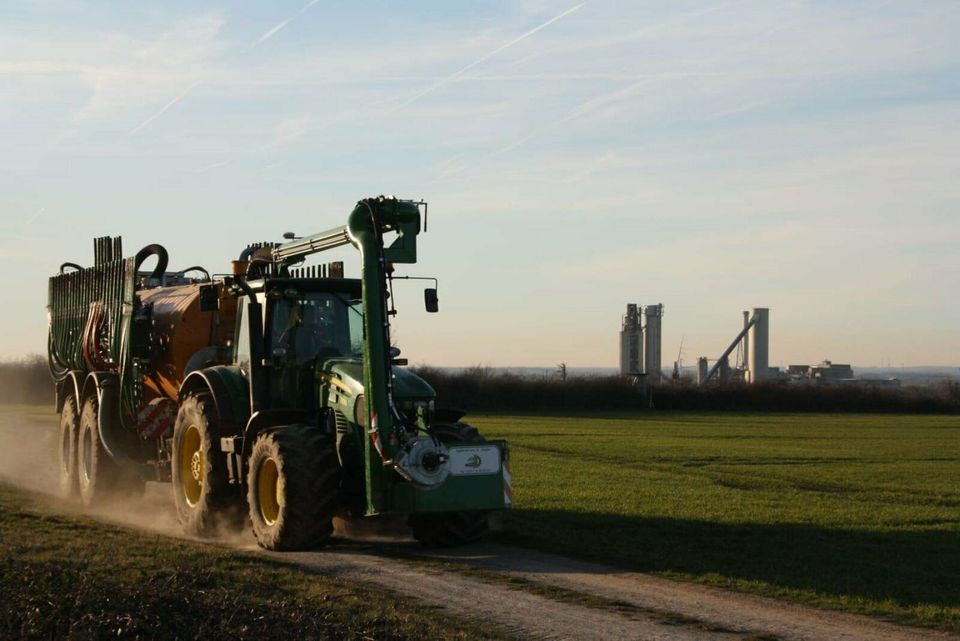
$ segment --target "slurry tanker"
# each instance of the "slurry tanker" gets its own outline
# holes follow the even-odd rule
[[[392,286],[397,265],[416,263],[418,237],[426,223],[426,203],[380,196],[359,201],[342,227],[281,243],[255,243],[244,248],[227,275],[212,275],[200,266],[169,272],[167,251],[160,245],[148,245],[132,257],[124,257],[120,237],[95,238],[93,267],[66,262],[49,281],[49,360],[59,415],[58,461],[61,492],[89,506],[109,502],[120,494],[141,493],[147,481],[171,481],[177,517],[188,535],[208,536],[249,523],[260,546],[273,550],[307,549],[321,545],[332,533],[334,515],[349,519],[390,513],[407,515],[414,537],[427,545],[455,545],[476,540],[487,531],[487,512],[511,507],[509,451],[505,441],[483,439],[476,429],[461,421],[464,413],[438,405],[432,386],[407,369],[391,339],[391,321],[396,314]],[[306,257],[350,244],[359,250],[361,278],[344,278],[343,262],[305,265]],[[425,290],[426,311],[437,312],[436,286]]]

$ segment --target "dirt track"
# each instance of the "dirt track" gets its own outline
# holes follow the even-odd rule
[[[466,547],[451,553],[429,552],[398,532],[393,538],[375,537],[340,539],[324,551],[269,555],[311,571],[369,582],[499,626],[523,638],[552,639],[643,639],[655,641],[767,638],[807,640],[868,640],[872,641],[958,639],[950,634],[902,627],[863,617],[819,610],[763,598],[673,581],[522,549],[486,544]],[[7,414],[0,422],[0,469],[5,479],[30,489],[49,493],[55,485],[53,462],[55,418],[28,418],[19,414]],[[143,504],[122,506],[94,516],[148,530],[178,535],[168,485],[150,484]],[[505,584],[511,576],[540,585],[565,589],[564,601]],[[449,569],[458,565],[485,571],[483,578]],[[231,542],[238,548],[253,550],[252,535]],[[72,505],[62,505],[63,510],[76,510]],[[436,560],[448,564],[439,570]],[[576,597],[590,594],[594,599]]]

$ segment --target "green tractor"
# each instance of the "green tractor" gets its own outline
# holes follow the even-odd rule
[[[149,480],[171,480],[177,514],[187,533],[204,537],[250,522],[259,545],[275,551],[318,547],[333,533],[333,517],[357,518],[382,514],[407,514],[415,538],[426,544],[448,546],[477,540],[487,531],[487,512],[511,507],[509,452],[505,441],[487,441],[461,419],[464,413],[436,406],[434,388],[407,369],[390,339],[393,279],[395,265],[416,263],[416,244],[426,203],[382,197],[360,200],[343,227],[280,244],[249,246],[233,264],[233,275],[213,280],[202,268],[167,273],[165,249],[148,246],[135,258],[120,258],[120,239],[98,239],[97,265],[84,269],[69,262],[50,282],[50,359],[61,417],[60,448],[61,487],[90,505]],[[350,244],[361,252],[361,279],[343,278],[342,263],[303,267],[306,256]],[[436,287],[424,290],[427,311],[437,311]],[[140,271],[141,264],[154,253],[159,263],[152,272]]]

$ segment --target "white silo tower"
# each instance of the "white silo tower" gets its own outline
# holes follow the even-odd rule
[[[755,321],[748,333],[748,382],[753,383],[762,381],[768,377],[769,373],[769,308],[753,308],[753,315]]]
[[[644,313],[646,322],[644,330],[645,334],[645,373],[649,376],[648,380],[658,381],[661,376],[662,357],[661,352],[661,337],[663,304],[649,305],[644,308]]]

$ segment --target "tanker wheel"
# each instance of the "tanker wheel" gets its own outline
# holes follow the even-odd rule
[[[221,529],[238,530],[243,526],[243,509],[238,490],[230,485],[226,459],[219,447],[219,421],[212,398],[206,393],[191,393],[186,396],[180,404],[173,435],[172,462],[172,482],[178,520],[186,533],[195,536],[215,536]]]
[[[59,492],[61,497],[71,499],[77,497],[79,488],[78,459],[77,451],[78,447],[79,415],[76,400],[72,394],[65,399],[60,416],[59,435],[57,443],[57,454],[59,485]]]
[[[84,400],[79,419],[77,443],[77,472],[80,499],[85,507],[92,507],[103,503],[111,498],[115,493],[120,476],[118,468],[103,446],[100,437],[98,420],[99,402],[96,394],[92,394]]]
[[[489,529],[487,511],[462,511],[460,512],[447,512],[411,514],[408,521],[412,529],[414,538],[421,543],[428,546],[451,547],[474,542],[482,538]],[[442,443],[484,442],[476,428],[464,423],[436,424],[431,431]]]
[[[316,547],[325,542],[333,533],[333,517],[336,508],[339,476],[338,461],[335,448],[329,437],[316,427],[305,425],[291,425],[273,429],[260,435],[254,443],[249,461],[247,487],[250,518],[258,545],[269,550],[301,550]]]

